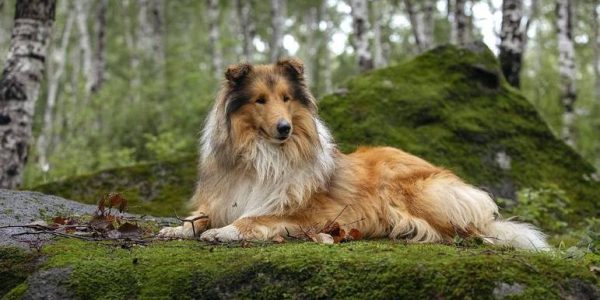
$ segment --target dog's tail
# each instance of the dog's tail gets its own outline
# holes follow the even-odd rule
[[[531,224],[516,222],[508,220],[495,220],[486,226],[482,231],[484,240],[489,243],[497,245],[509,245],[518,248],[543,251],[551,250],[551,247],[547,244],[545,234],[540,231]]]
[[[534,250],[549,250],[545,235],[532,225],[508,220],[503,220],[498,217],[498,208],[491,196],[486,192],[468,184],[453,176],[443,173],[436,176],[430,177],[425,182],[424,194],[426,199],[435,209],[434,213],[441,219],[445,219],[458,229],[480,236],[487,243],[498,245],[508,245],[518,248]]]

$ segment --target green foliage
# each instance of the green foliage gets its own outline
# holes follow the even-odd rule
[[[555,185],[550,185],[538,189],[528,188],[523,189],[518,192],[517,205],[508,210],[508,214],[516,216],[521,221],[533,224],[549,232],[558,233],[569,229],[568,224],[565,220],[572,214],[572,203],[564,190],[562,190]]]
[[[146,140],[145,147],[149,156],[154,160],[167,160],[175,158],[182,155],[182,153],[190,153],[187,150],[193,147],[188,139],[181,139],[173,132],[166,132],[158,134],[158,136],[147,134],[143,135]]]

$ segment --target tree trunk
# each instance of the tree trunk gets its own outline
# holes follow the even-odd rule
[[[137,35],[138,49],[139,53],[150,53],[150,58],[155,69],[154,71],[162,78],[164,69],[165,57],[163,38],[164,29],[163,2],[162,0],[140,0],[139,4],[138,25]]]
[[[214,75],[217,80],[221,80],[223,69],[223,59],[220,46],[219,14],[219,0],[206,0],[206,8],[209,31],[210,44],[211,56],[213,67]]]
[[[369,43],[367,34],[368,22],[368,9],[366,0],[351,0],[350,3],[353,22],[353,43],[360,71],[363,72],[373,68],[373,62],[369,48]]]
[[[465,10],[465,6],[466,0],[456,0],[454,4],[454,11],[452,27],[452,31],[454,34],[453,42],[457,43],[459,45],[463,45],[467,43],[468,33],[468,19]]]
[[[0,81],[0,188],[15,189],[21,184],[23,171],[28,155],[28,148],[31,137],[32,125],[35,103],[38,97],[41,81],[44,75],[44,66],[53,23],[55,16],[55,0],[21,0],[16,2],[15,19],[9,51],[6,62]]]
[[[283,41],[283,37],[284,33],[286,8],[285,7],[285,0],[271,0],[271,25],[272,33],[270,45],[270,61],[274,62],[284,55]]]
[[[323,20],[326,25],[323,36],[324,41],[326,41],[324,46],[323,63],[324,61],[323,68],[324,94],[328,94],[333,91],[332,76],[332,67],[330,62],[331,52],[329,45],[329,41],[331,41],[333,34],[333,24],[331,18],[330,13],[327,6],[327,1],[323,1],[322,7],[323,13]]]
[[[124,31],[124,38],[129,56],[129,66],[131,74],[129,79],[129,101],[135,103],[139,101],[139,89],[141,85],[141,77],[139,68],[140,64],[140,57],[136,40],[136,34],[133,33],[134,29],[129,14],[131,6],[129,0],[122,0]]]
[[[96,45],[94,53],[93,70],[94,76],[94,80],[91,87],[91,92],[94,93],[98,92],[104,82],[105,76],[105,66],[106,33],[106,24],[107,20],[106,17],[108,2],[108,0],[101,0],[98,4],[99,6],[97,11],[95,29],[96,41]]]
[[[242,46],[243,60],[247,62],[251,62],[254,50],[253,41],[256,34],[256,30],[251,16],[252,8],[252,0],[236,0],[236,4],[241,33],[243,41],[242,42]]]
[[[79,44],[83,57],[82,56],[83,62],[82,66],[83,68],[83,74],[86,81],[83,99],[84,106],[89,103],[91,91],[95,81],[95,75],[93,65],[93,55],[90,37],[88,29],[88,15],[90,2],[86,1],[76,0],[75,3],[76,18],[79,36]]]
[[[520,86],[520,73],[522,62],[522,58],[524,50],[524,42],[523,37],[526,33],[521,23],[523,15],[523,8],[521,0],[504,0],[502,4],[502,21],[500,38],[501,40],[499,58],[502,70],[508,82],[513,86],[519,88]]]
[[[381,30],[382,24],[381,25],[383,14],[381,7],[375,7],[374,11],[373,24],[373,59],[374,67],[380,68],[386,65],[383,53],[382,34]],[[374,2],[373,5],[380,4],[382,3]]]
[[[44,111],[42,127],[36,143],[37,147],[38,161],[38,165],[43,172],[47,172],[50,168],[48,160],[48,151],[51,141],[53,129],[56,100],[58,95],[58,88],[65,69],[67,51],[70,39],[73,24],[75,17],[73,12],[69,10],[63,31],[59,47],[54,50],[51,54],[51,59],[48,63],[47,77],[48,79],[47,99]]]
[[[599,17],[598,13],[599,5],[598,1],[594,1],[593,5],[592,14],[592,18],[593,35],[592,39],[593,47],[593,68],[595,80],[595,97],[598,105],[600,105],[600,40]]]
[[[575,61],[575,55],[573,39],[573,4],[571,0],[557,0],[556,7],[556,24],[557,28],[559,56],[558,60],[560,79],[560,100],[564,108],[562,130],[562,138],[569,146],[575,146],[575,122],[576,116],[574,108],[577,95],[575,81],[576,74]]]
[[[408,14],[416,44],[420,53],[429,49],[433,46],[433,34],[434,20],[433,15],[435,2],[428,0],[420,1],[421,7],[417,7],[412,0],[405,0],[404,3]]]

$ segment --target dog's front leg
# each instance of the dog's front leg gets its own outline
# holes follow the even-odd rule
[[[201,206],[197,211],[192,214],[192,216],[186,218],[181,226],[171,227],[166,227],[162,228],[158,234],[158,237],[165,238],[190,238],[198,235],[206,230],[210,226],[209,218],[205,212],[207,211],[205,206]]]
[[[300,227],[294,221],[283,217],[269,216],[260,216],[258,217],[249,217],[238,219],[231,224],[221,228],[211,229],[207,230],[201,235],[201,239],[212,242],[228,242],[245,240],[254,241],[268,241],[278,235],[285,235],[287,231],[286,228],[295,228]]]

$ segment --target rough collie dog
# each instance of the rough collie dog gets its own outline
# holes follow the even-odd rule
[[[279,235],[295,234],[301,229],[335,219],[347,233],[350,226],[359,230],[364,237],[402,239],[415,242],[449,242],[457,235],[482,237],[487,243],[531,249],[549,249],[544,236],[531,225],[499,219],[498,208],[488,193],[466,183],[449,171],[435,166],[422,159],[397,149],[388,147],[362,148],[348,155],[339,152],[327,127],[318,117],[316,102],[305,82],[302,62],[288,58],[271,65],[257,65],[243,64],[231,66],[227,69],[223,86],[206,121],[201,140],[200,177],[192,202],[195,212],[183,226],[163,228],[158,235],[164,237],[189,237],[201,233],[200,238],[207,241],[226,242],[244,240],[268,240]]]

